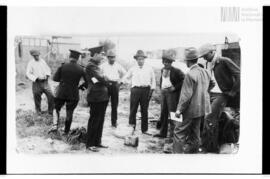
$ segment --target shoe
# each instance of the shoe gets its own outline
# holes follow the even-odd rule
[[[58,130],[57,125],[53,125],[52,128],[49,129],[48,133],[55,132]]]
[[[99,150],[94,146],[90,146],[92,147],[87,147],[86,149],[91,151],[94,152],[99,152]]]
[[[153,135],[147,132],[149,131],[145,131],[141,133],[147,135],[151,136]]]
[[[153,136],[153,137],[164,138],[165,138],[167,137],[160,134],[156,134],[154,135]]]
[[[102,148],[109,148],[109,147],[105,145],[100,144],[95,147]]]
[[[113,128],[117,128],[117,125],[116,124],[112,124],[111,127]]]

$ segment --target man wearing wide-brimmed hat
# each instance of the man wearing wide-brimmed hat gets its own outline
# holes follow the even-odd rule
[[[147,133],[148,129],[148,107],[149,101],[156,86],[155,74],[151,66],[145,64],[145,58],[147,58],[145,54],[142,50],[138,50],[136,54],[134,55],[134,59],[136,59],[137,65],[136,65],[130,69],[129,70],[125,76],[124,76],[122,81],[124,82],[129,78],[131,78],[131,83],[132,89],[131,87],[130,103],[130,107],[129,124],[134,127],[134,131],[135,130],[136,124],[136,115],[139,104],[140,104],[141,110],[141,117],[142,115],[141,124],[141,129],[142,133]]]
[[[108,91],[109,89],[109,97],[111,101],[111,123],[112,127],[117,127],[117,110],[118,106],[119,94],[120,81],[122,77],[126,74],[126,70],[117,62],[116,61],[116,55],[114,51],[113,50],[109,50],[106,55],[108,60],[108,61],[103,63],[100,68],[106,77],[108,78],[109,82]]]
[[[86,68],[86,75],[88,83],[88,89],[87,100],[88,104],[90,107],[90,115],[88,123],[87,131],[87,135],[86,148],[94,152],[98,151],[98,148],[107,148],[108,146],[103,145],[102,142],[102,135],[105,116],[106,110],[108,103],[109,99],[108,90],[108,79],[103,73],[100,67],[102,59],[104,58],[100,55],[98,53],[91,58],[89,63]]]
[[[30,50],[30,54],[32,55],[33,59],[29,61],[26,71],[26,76],[33,82],[32,87],[33,95],[34,97],[35,107],[37,114],[41,114],[41,97],[44,92],[46,96],[48,103],[48,113],[52,115],[53,113],[54,101],[54,97],[50,86],[48,82],[48,79],[51,74],[51,70],[44,60],[40,57],[40,53],[39,51],[34,49],[35,50]]]
[[[73,117],[73,113],[78,103],[79,99],[79,90],[77,89],[82,89],[82,90],[87,87],[87,83],[85,73],[83,69],[80,65],[76,64],[81,54],[79,51],[74,50],[70,50],[69,61],[70,59],[69,63],[65,63],[60,66],[57,70],[53,78],[54,81],[59,82],[58,88],[57,88],[55,96],[55,106],[54,121],[54,125],[51,131],[53,130],[57,130],[59,126],[60,112],[61,108],[65,105],[66,105],[66,111],[65,128],[64,130],[65,134],[68,134],[70,130],[72,122]],[[82,86],[78,87],[81,78],[83,78],[85,82]]]
[[[212,77],[216,83],[215,87],[210,91],[211,103],[212,113],[206,116],[205,117],[205,129],[203,133],[202,139],[204,149],[205,149],[209,152],[219,152],[219,143],[218,139],[219,129],[218,125],[219,121],[218,119],[222,109],[227,105],[231,107],[237,108],[239,111],[240,95],[240,69],[231,59],[217,55],[215,48],[212,44],[205,44],[200,47],[200,54],[207,62],[206,66],[210,73]]]
[[[174,136],[173,153],[197,153],[200,145],[200,134],[201,120],[203,120],[204,116],[211,112],[210,97],[208,91],[211,86],[212,88],[211,82],[210,84],[211,78],[210,74],[204,69],[198,66],[197,62],[199,57],[199,54],[196,48],[193,47],[185,49],[185,61],[190,70],[186,75],[182,86],[178,108],[176,114],[178,117],[181,113],[183,117],[183,122],[176,125],[174,132]]]
[[[170,112],[176,112],[176,109],[179,101],[180,93],[183,82],[185,76],[183,72],[179,69],[172,66],[172,64],[175,60],[175,54],[173,50],[166,50],[165,52],[164,50],[162,57],[162,61],[164,66],[161,70],[160,84],[161,94],[161,111],[160,122],[161,124],[160,133],[153,136],[156,137],[167,138],[168,124],[170,124],[169,137],[170,141],[172,140],[174,128],[174,123],[173,121],[168,119],[170,114]]]

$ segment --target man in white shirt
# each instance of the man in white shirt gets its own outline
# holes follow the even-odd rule
[[[126,70],[118,63],[116,61],[116,54],[112,51],[108,51],[107,54],[108,62],[106,62],[101,65],[101,69],[104,75],[108,78],[109,82],[108,90],[110,101],[111,99],[111,123],[112,127],[117,127],[117,112],[119,97],[119,93],[120,79],[126,74]]]
[[[137,65],[131,68],[123,78],[123,82],[127,81],[126,80],[126,79],[131,78],[131,83],[132,89],[131,87],[130,105],[130,109],[129,124],[133,126],[135,131],[136,123],[136,115],[139,104],[140,104],[141,110],[141,114],[142,118],[141,123],[141,129],[142,133],[146,133],[148,129],[148,104],[156,85],[155,75],[153,69],[149,66],[144,63],[146,57],[143,51],[139,49],[134,57],[137,61]]]
[[[48,100],[48,113],[52,115],[53,114],[54,102],[54,97],[50,87],[48,83],[48,79],[51,74],[51,71],[49,67],[46,63],[41,57],[40,59],[40,52],[37,50],[30,50],[30,53],[33,57],[33,59],[29,61],[26,71],[26,75],[33,83],[32,88],[34,99],[36,112],[39,114],[41,113],[41,96],[44,92]]]

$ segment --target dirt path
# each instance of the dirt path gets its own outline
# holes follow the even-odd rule
[[[17,117],[16,127],[17,125],[17,152],[28,153],[42,154],[51,153],[93,153],[85,149],[85,145],[81,143],[78,145],[71,145],[61,140],[52,139],[47,135],[48,129],[52,126],[44,124],[44,122],[38,118],[33,117],[34,103],[32,95],[31,85],[21,85],[16,92],[16,102],[17,116],[24,116],[22,117]],[[135,148],[124,145],[124,140],[120,138],[116,137],[116,135],[124,136],[130,132],[130,128],[128,126],[129,104],[129,89],[124,89],[120,91],[120,95],[118,113],[118,125],[117,129],[111,128],[110,115],[111,110],[109,102],[106,114],[103,132],[102,142],[110,147],[109,148],[100,150],[99,154],[147,153],[162,153],[162,150],[164,143],[163,139],[154,138],[148,135],[142,134],[140,130],[140,120],[137,121],[137,127],[135,133],[139,138],[139,146]],[[83,127],[87,128],[87,126],[89,115],[89,108],[78,105],[74,112],[73,122],[71,128],[72,129],[79,127]],[[149,111],[149,133],[153,134],[158,132],[155,128],[156,123],[150,121],[156,121],[160,112],[160,105],[151,100]],[[46,111],[46,97],[42,95],[42,110]],[[65,109],[62,109],[61,116],[65,117]],[[29,118],[33,118],[33,122],[26,122]],[[52,87],[53,89],[56,84],[50,81]]]

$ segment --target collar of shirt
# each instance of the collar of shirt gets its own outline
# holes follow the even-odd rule
[[[197,62],[196,64],[194,64],[190,67],[190,71],[191,70],[196,67],[198,66]]]

